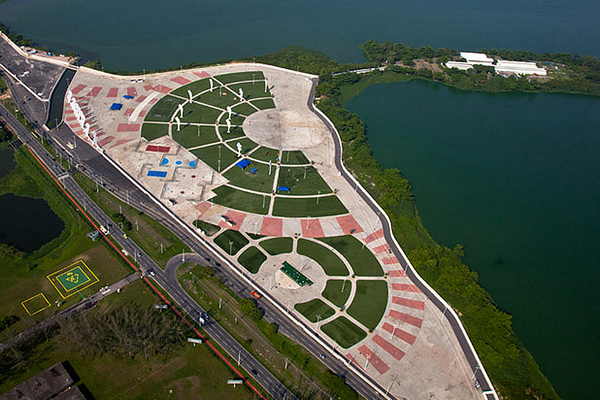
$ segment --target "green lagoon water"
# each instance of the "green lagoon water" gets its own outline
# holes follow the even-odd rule
[[[377,159],[386,167],[399,168],[412,183],[419,210],[425,226],[436,241],[451,248],[457,243],[465,244],[465,262],[479,273],[481,282],[501,308],[513,314],[514,328],[559,393],[567,399],[595,399],[596,394],[588,390],[595,382],[598,369],[600,316],[600,273],[597,251],[600,237],[600,99],[580,96],[552,94],[486,94],[454,90],[438,84],[421,81],[412,81],[405,83],[373,85],[345,105],[359,114],[367,124],[369,142]]]
[[[594,379],[599,373],[600,349],[597,341],[599,324],[598,273],[594,251],[600,239],[600,146],[600,100],[564,95],[490,95],[452,91],[442,86],[419,82],[373,86],[347,104],[366,120],[375,156],[384,166],[399,167],[412,182],[424,224],[438,242],[447,245],[465,243],[467,264],[480,273],[482,285],[492,294],[498,305],[513,314],[515,329],[562,397],[569,399],[595,398]],[[293,44],[320,50],[342,63],[364,61],[358,46],[368,39],[396,41],[416,46],[448,47],[464,50],[499,48],[600,55],[600,1],[538,0],[490,2],[482,0],[424,1],[391,0],[307,0],[300,2],[265,0],[183,0],[175,2],[152,0],[11,0],[0,5],[0,21],[28,37],[59,51],[73,49],[88,58],[100,58],[109,70],[135,70],[174,67],[191,62],[206,61],[268,53]]]

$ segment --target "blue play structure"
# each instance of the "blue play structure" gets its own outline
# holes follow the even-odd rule
[[[251,174],[255,174],[258,170],[256,168],[252,167],[250,171]]]
[[[179,161],[179,160],[174,163],[177,165],[181,165],[182,163],[182,161]]]
[[[290,190],[290,187],[284,186],[278,186],[278,191],[283,192],[288,192],[289,194]]]
[[[123,105],[124,104],[118,103],[113,103],[110,108],[110,110],[117,110],[115,111],[121,110],[121,109]]]
[[[197,163],[197,160],[193,160],[195,161],[191,161],[190,160],[189,165],[191,168],[195,168]]]
[[[149,172],[148,170],[147,176],[152,177],[159,177],[163,178],[167,176],[167,172],[166,171],[162,171],[150,170]]]
[[[244,169],[249,165],[251,164],[251,161],[246,159],[244,159],[235,164],[235,165],[239,167],[243,170]]]
[[[132,99],[135,97],[132,95],[124,95],[123,98],[126,99]]]
[[[160,165],[161,166],[163,166],[169,163],[169,159],[165,157],[161,160]]]

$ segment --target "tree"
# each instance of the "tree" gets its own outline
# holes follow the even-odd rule
[[[252,319],[256,321],[260,320],[263,315],[262,311],[257,307],[253,300],[249,299],[240,299],[239,304],[241,311],[247,315]]]

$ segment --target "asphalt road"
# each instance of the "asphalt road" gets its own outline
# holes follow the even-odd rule
[[[178,282],[174,282],[168,279],[164,271],[130,239],[125,239],[124,233],[116,224],[112,224],[110,219],[87,195],[76,183],[73,179],[44,148],[5,108],[0,106],[0,116],[20,138],[44,163],[48,168],[61,182],[65,188],[78,202],[84,206],[88,214],[100,224],[110,228],[111,239],[122,249],[133,255],[142,272],[146,274],[150,271],[153,271],[152,279],[156,281],[181,308],[196,321],[199,315],[205,311],[181,288]],[[203,327],[207,334],[234,359],[241,358],[241,365],[274,399],[291,399],[295,398],[282,383],[261,364],[228,333],[219,325],[213,321]]]
[[[392,232],[392,228],[388,220],[384,216],[384,214],[360,184],[357,185],[356,182],[347,171],[343,165],[342,160],[342,145],[341,140],[335,128],[330,121],[314,108],[314,90],[319,80],[313,79],[313,87],[308,102],[308,106],[326,125],[330,131],[335,145],[335,161],[336,167],[349,184],[355,187],[358,194],[365,203],[370,207],[373,212],[377,214],[382,226],[383,232],[387,243],[390,244],[392,251],[411,280],[433,303],[443,314],[450,324],[466,357],[472,372],[483,393],[492,389],[491,383],[487,380],[482,371],[482,366],[478,363],[476,354],[470,346],[470,342],[468,338],[461,328],[461,323],[456,317],[454,313],[446,312],[446,305],[442,303],[429,287],[422,282],[404,254],[396,244]],[[496,399],[494,394],[490,393],[485,396],[490,400]]]

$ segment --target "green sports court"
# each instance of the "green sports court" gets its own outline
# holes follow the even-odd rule
[[[100,281],[99,280],[89,267],[85,263],[83,260],[79,260],[74,263],[47,276],[49,280],[62,297],[64,299]]]

